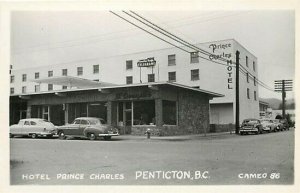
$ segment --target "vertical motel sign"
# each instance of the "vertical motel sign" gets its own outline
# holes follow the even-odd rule
[[[149,58],[140,60],[137,62],[137,66],[140,67],[140,83],[142,83],[141,76],[141,68],[144,67],[152,67],[152,75],[153,73],[153,69],[156,64],[156,60],[155,62],[154,57]]]
[[[285,104],[286,92],[288,91],[292,91],[293,85],[293,81],[291,80],[276,80],[274,81],[275,87],[275,92],[281,92],[282,94],[282,117],[285,118]]]

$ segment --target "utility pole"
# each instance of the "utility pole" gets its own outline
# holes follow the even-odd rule
[[[292,91],[293,81],[291,80],[275,80],[275,92],[281,92],[282,94],[282,118],[285,118],[286,116],[285,112],[286,104],[285,106],[286,91]]]
[[[235,133],[238,134],[239,134],[239,128],[240,130],[239,125],[239,58],[240,52],[238,51],[236,51],[236,90],[235,88],[236,96],[236,106],[235,113],[236,111],[235,116]]]

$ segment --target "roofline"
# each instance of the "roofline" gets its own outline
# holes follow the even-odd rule
[[[187,89],[211,95],[214,97],[224,97],[225,95],[209,91],[201,89],[195,88],[190,87],[185,85],[180,84],[171,82],[153,82],[149,83],[144,83],[128,84],[111,86],[99,87],[86,88],[74,89],[57,90],[40,92],[38,93],[30,93],[14,94],[9,96],[28,96],[33,95],[50,94],[59,93],[72,92],[89,90],[110,89],[118,88],[135,87],[147,86],[154,85],[169,85],[173,86]]]
[[[187,89],[204,93],[215,96],[216,97],[224,97],[225,95],[209,91],[201,89],[189,87],[189,86],[184,85],[172,82],[153,82],[149,83],[143,83],[129,84],[121,85],[111,86],[101,87],[101,89],[112,89],[117,88],[134,87],[144,86],[155,85],[169,85],[178,87]]]

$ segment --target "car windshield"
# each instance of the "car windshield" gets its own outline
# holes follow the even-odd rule
[[[257,123],[257,121],[255,120],[244,120],[244,124],[250,124]]]
[[[97,125],[106,124],[106,122],[102,119],[90,119],[89,121],[91,125]]]

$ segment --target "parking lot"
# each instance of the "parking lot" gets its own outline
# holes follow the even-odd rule
[[[86,184],[105,185],[109,184],[132,185],[160,185],[167,184],[171,185],[190,184],[196,185],[225,184],[292,184],[294,180],[294,128],[287,131],[258,135],[245,135],[225,134],[205,136],[201,135],[166,137],[153,137],[147,140],[145,136],[121,136],[115,137],[110,141],[99,140],[95,141],[76,139],[63,140],[51,139],[12,138],[10,142],[11,176],[11,184],[43,184],[47,185],[58,184]]]

